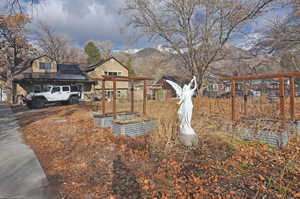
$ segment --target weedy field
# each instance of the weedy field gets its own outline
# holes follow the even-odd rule
[[[33,149],[37,155],[47,175],[51,185],[57,192],[60,198],[82,199],[101,198],[191,198],[199,199],[204,198],[300,198],[300,139],[295,132],[288,146],[281,148],[273,148],[264,143],[245,142],[235,138],[233,134],[225,127],[231,123],[230,104],[229,99],[215,99],[199,98],[194,100],[193,126],[200,138],[200,145],[194,149],[187,149],[180,144],[177,139],[178,124],[176,111],[178,107],[176,100],[162,101],[148,101],[147,112],[149,116],[159,119],[158,129],[152,133],[137,137],[130,137],[116,136],[108,129],[102,129],[94,127],[92,112],[99,111],[100,107],[95,104],[54,107],[20,115],[18,119],[27,142]],[[249,102],[249,116],[264,117],[263,113],[274,115],[277,110],[275,106],[263,102],[259,105]],[[118,110],[129,110],[129,103],[118,104]],[[241,101],[236,105],[243,110],[243,105]],[[141,110],[141,104],[137,103],[136,110]],[[262,111],[254,111],[255,108]]]

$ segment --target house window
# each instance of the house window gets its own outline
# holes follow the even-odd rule
[[[33,89],[34,93],[40,93],[41,91],[42,90],[40,85],[34,85]]]
[[[109,98],[113,98],[113,91],[111,90],[107,91],[106,92],[106,96]],[[117,98],[121,98],[121,92],[119,89],[117,92]]]
[[[113,94],[113,91],[106,91],[106,95],[108,98],[112,98]]]
[[[217,84],[211,84],[208,86],[208,90],[211,91],[215,92],[219,90],[219,88]]]
[[[42,85],[42,92],[49,92],[51,90],[51,86],[47,85]]]
[[[40,62],[39,64],[39,68],[42,70],[51,70],[51,63],[45,62]]]
[[[104,74],[110,76],[121,76],[121,72],[109,72],[105,71]]]

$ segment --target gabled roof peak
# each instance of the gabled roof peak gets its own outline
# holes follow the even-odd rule
[[[127,66],[125,65],[116,58],[114,56],[110,56],[109,58],[102,60],[98,62],[87,67],[88,68],[84,71],[88,72],[94,70],[96,68],[101,66],[105,63],[111,60],[112,59],[113,59],[119,63],[121,65],[128,70]]]

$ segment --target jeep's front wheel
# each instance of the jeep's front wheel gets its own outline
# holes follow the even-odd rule
[[[68,104],[72,105],[77,104],[79,104],[79,98],[76,96],[71,96],[68,101]]]
[[[26,102],[26,104],[29,109],[33,109],[34,107],[32,104],[32,102]]]
[[[41,98],[35,98],[34,100],[33,98],[32,106],[35,108],[40,109],[45,107],[46,101],[45,99]]]

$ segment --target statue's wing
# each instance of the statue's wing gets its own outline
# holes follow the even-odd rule
[[[176,83],[172,81],[168,80],[166,80],[167,83],[171,85],[176,92],[178,98],[181,98],[182,94],[182,88]]]

